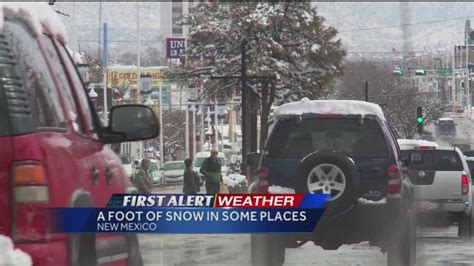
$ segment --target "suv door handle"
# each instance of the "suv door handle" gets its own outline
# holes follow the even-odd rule
[[[93,179],[93,184],[96,185],[98,181],[98,178],[100,174],[100,172],[93,164],[90,169],[91,175]]]
[[[105,170],[106,184],[109,186],[113,185],[112,184],[112,182],[111,182],[114,175],[112,171],[111,171],[109,167],[104,168],[107,170]]]

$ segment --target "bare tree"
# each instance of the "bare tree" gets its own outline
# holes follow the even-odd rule
[[[362,62],[346,62],[344,69],[344,75],[337,84],[337,92],[336,97],[340,99],[351,99],[364,100],[365,86],[365,81],[369,82],[369,101],[379,104],[383,107],[385,115],[394,128],[401,137],[410,139],[414,137],[417,132],[416,113],[417,106],[423,107],[424,117],[425,124],[437,118],[441,115],[443,104],[431,93],[420,93],[417,89],[412,87],[410,81],[403,76],[397,76],[392,73],[392,69],[393,65],[388,62],[360,61]]]

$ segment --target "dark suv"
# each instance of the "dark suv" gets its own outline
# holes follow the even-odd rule
[[[331,194],[323,217],[311,234],[285,235],[252,235],[252,261],[254,265],[281,265],[284,261],[285,249],[297,247],[311,240],[325,249],[336,249],[341,245],[368,241],[388,252],[388,265],[409,265],[414,263],[416,248],[416,232],[413,200],[414,196],[413,187],[408,178],[400,156],[400,152],[395,135],[378,105],[359,101],[311,101],[304,99],[298,102],[283,105],[275,111],[275,119],[270,127],[270,132],[262,155],[249,153],[248,164],[259,165],[258,178],[249,188],[251,193],[267,193],[270,185],[292,188],[297,193],[318,193]]]
[[[456,128],[457,124],[450,118],[440,118],[439,120],[435,122],[436,129],[436,133],[437,137],[448,136],[456,137]]]

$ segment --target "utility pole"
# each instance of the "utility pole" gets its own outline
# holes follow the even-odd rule
[[[192,111],[192,135],[193,139],[192,148],[192,156],[190,156],[194,159],[196,152],[196,107],[195,102],[193,102]]]
[[[189,142],[189,104],[187,101],[185,108],[185,155],[186,159],[190,158],[189,149],[190,151]]]
[[[251,76],[247,75],[246,62],[246,50],[247,40],[243,40],[241,44],[241,76],[230,76],[210,77],[213,79],[240,79],[242,86],[242,165],[241,169],[250,181],[253,181],[252,173],[256,170],[247,166],[246,159],[247,154],[253,152],[257,152],[258,139],[257,132],[257,115],[258,111],[257,100],[257,95],[248,87],[247,83],[248,79],[274,79],[274,76]]]
[[[160,136],[159,134],[160,140],[160,167],[163,167],[164,161],[164,152],[163,145],[164,147],[163,136],[163,118],[162,114],[163,110],[162,91],[162,86],[160,83],[159,88],[159,112]]]
[[[369,101],[368,88],[369,90],[368,86],[368,82],[366,79],[365,84],[365,101],[367,102]]]
[[[107,102],[107,77],[108,57],[108,30],[107,23],[104,23],[103,28],[103,61],[102,65],[103,67],[102,71],[103,77],[103,117],[104,123],[107,124],[108,118],[107,113],[108,109]]]
[[[214,116],[215,140],[214,148],[217,150],[219,150],[219,130],[218,123],[219,125],[218,117],[217,108],[218,110],[217,97],[214,97]]]

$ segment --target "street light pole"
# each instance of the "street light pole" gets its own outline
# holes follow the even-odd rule
[[[217,106],[218,108],[217,101],[217,97],[214,97],[214,118],[215,136],[215,144],[214,148],[218,149],[219,145],[219,134],[218,121]]]
[[[192,154],[193,160],[196,153],[196,108],[195,104],[193,104],[192,109],[192,133],[193,143],[192,150]]]
[[[160,83],[159,88],[159,111],[160,137],[160,166],[163,167],[164,160],[163,147],[164,146],[163,139],[163,123],[162,110],[163,112],[162,103],[162,86]]]
[[[189,106],[188,102],[186,102],[185,113],[185,154],[187,160],[189,157]]]

